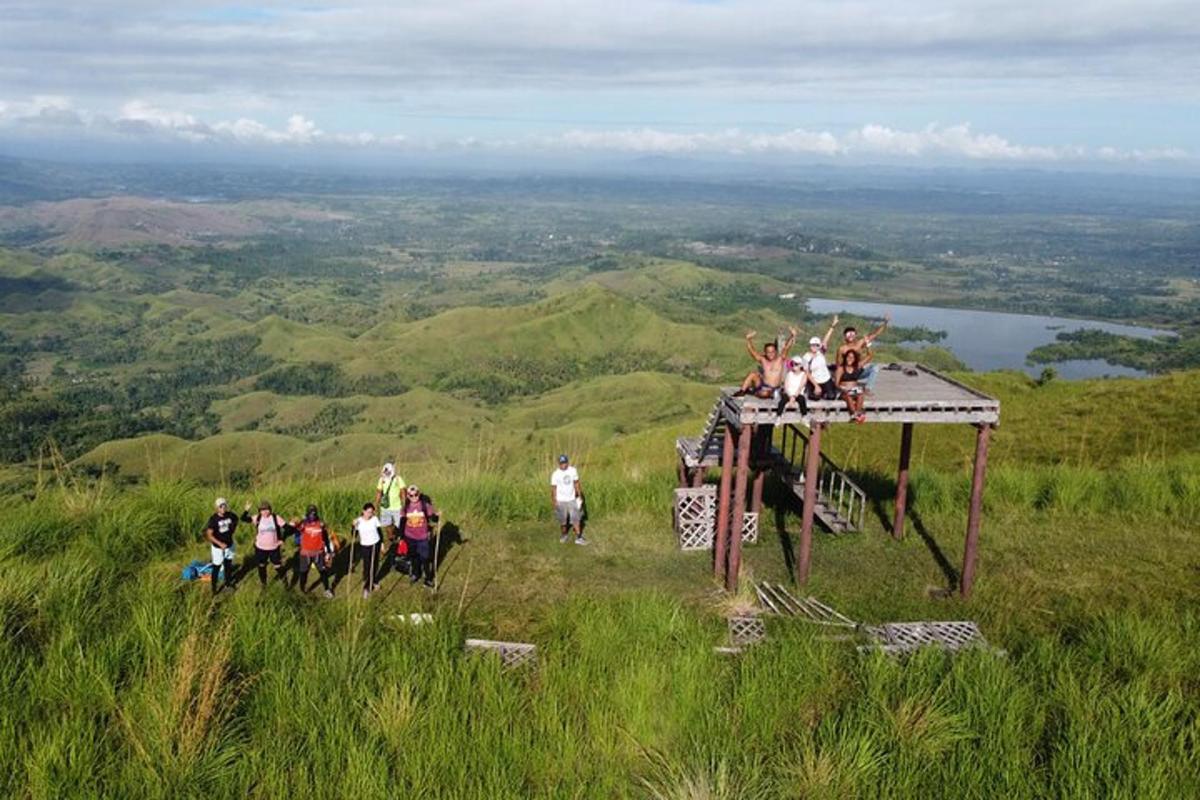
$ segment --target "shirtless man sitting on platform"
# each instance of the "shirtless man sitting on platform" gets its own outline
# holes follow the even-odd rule
[[[869,351],[874,340],[886,329],[892,317],[888,312],[881,323],[876,329],[862,337],[858,336],[856,328],[852,326],[845,327],[843,335],[844,341],[838,348],[834,363],[840,365],[844,364],[847,352],[856,351],[858,358],[858,367],[861,371],[861,377],[858,382],[863,389],[868,393],[872,390],[877,371],[877,365],[871,363],[874,355]]]
[[[745,337],[747,350],[759,366],[746,377],[738,392],[741,396],[751,392],[757,397],[765,399],[775,399],[783,384],[785,361],[798,333],[794,327],[789,327],[789,337],[784,344],[781,353],[774,340],[766,343],[761,354],[756,351],[753,340],[757,333],[753,331],[748,332]]]

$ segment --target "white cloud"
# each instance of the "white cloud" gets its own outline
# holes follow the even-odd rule
[[[1132,162],[1181,161],[1193,159],[1191,152],[1173,147],[1126,149],[1109,146],[1090,148],[1077,145],[1032,145],[1013,142],[997,134],[976,131],[970,124],[930,125],[908,131],[874,123],[841,132],[796,128],[781,132],[760,132],[731,128],[717,131],[677,132],[648,127],[622,129],[574,128],[557,134],[495,138],[468,136],[438,140],[414,139],[398,133],[358,132],[327,132],[303,114],[293,113],[278,127],[247,117],[210,123],[189,112],[166,109],[142,99],[127,100],[114,118],[75,108],[68,97],[38,96],[26,101],[0,101],[0,132],[10,128],[55,130],[71,123],[86,136],[244,147],[406,148],[412,150],[446,149],[507,151],[598,152],[635,154],[794,157],[841,160],[956,161],[1025,163],[1065,162]]]
[[[932,124],[918,131],[903,131],[875,124],[868,124],[846,136],[847,146],[851,151],[883,155],[917,157],[933,154],[947,155],[980,160],[1051,161],[1071,157],[1071,149],[1013,144],[999,135],[975,133],[967,123],[943,127]]]

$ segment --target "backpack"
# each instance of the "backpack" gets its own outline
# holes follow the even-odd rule
[[[214,566],[210,563],[197,560],[193,560],[181,570],[181,579],[187,581],[194,581],[203,579],[206,576],[211,576]]]

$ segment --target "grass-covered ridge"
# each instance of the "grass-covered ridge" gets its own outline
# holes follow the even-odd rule
[[[812,591],[859,620],[974,617],[1007,656],[922,654],[905,662],[862,655],[799,624],[771,623],[769,641],[734,660],[712,652],[724,632],[704,555],[677,552],[669,530],[669,470],[633,475],[614,465],[585,471],[593,517],[591,549],[556,544],[540,479],[515,480],[505,464],[422,478],[454,529],[437,598],[386,577],[383,591],[364,604],[352,575],[331,603],[248,581],[213,604],[206,585],[179,582],[179,565],[205,552],[197,535],[215,488],[166,480],[124,489],[107,482],[47,486],[31,501],[7,500],[0,546],[0,601],[5,627],[0,663],[10,699],[0,710],[0,728],[9,736],[0,781],[5,794],[34,796],[319,797],[417,795],[451,797],[764,797],[950,796],[947,787],[969,786],[973,796],[1188,796],[1200,788],[1190,764],[1200,723],[1194,640],[1200,628],[1188,579],[1200,556],[1192,520],[1200,509],[1194,457],[1105,469],[1050,464],[1033,470],[1001,465],[991,472],[979,581],[971,604],[938,599],[926,590],[948,583],[933,553],[958,563],[967,476],[963,470],[920,470],[913,476],[913,531],[904,543],[891,542],[875,515],[862,535],[817,538]],[[218,489],[239,502],[265,495],[287,513],[315,500],[339,531],[371,488],[365,477]],[[541,653],[537,671],[511,676],[461,650],[465,635],[536,641]],[[760,544],[747,549],[747,575],[784,579],[779,533],[770,523]],[[391,615],[414,610],[434,613],[434,625],[412,628]],[[785,514],[782,529],[794,533],[798,521]]]

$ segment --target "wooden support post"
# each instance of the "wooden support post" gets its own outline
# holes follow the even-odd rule
[[[699,488],[704,485],[706,476],[707,468],[703,464],[694,469],[691,479],[691,486],[694,488]]]
[[[681,455],[678,465],[679,485],[680,488],[687,488],[689,485],[688,469],[684,460]]]
[[[728,536],[730,509],[730,494],[734,468],[734,439],[737,435],[737,430],[731,426],[726,429],[723,439],[722,459],[714,542],[714,574],[719,577],[724,577],[726,566],[726,547]]]
[[[807,445],[805,464],[805,479],[801,531],[798,556],[796,560],[796,580],[803,585],[808,582],[811,565],[812,529],[815,509],[818,493],[818,475],[821,435],[826,423],[813,422]]]
[[[746,508],[748,478],[750,469],[751,445],[755,435],[755,426],[751,425],[748,431],[744,426],[739,437],[732,517],[729,521],[730,530],[729,537],[729,563],[726,575],[726,590],[732,592],[737,590],[741,556],[742,530]]]
[[[750,509],[751,513],[760,514],[761,512],[765,479],[767,474],[765,470],[757,470],[755,475],[752,487]]]
[[[909,469],[913,431],[913,423],[904,423],[902,429],[893,526],[892,536],[898,540],[903,538],[905,525]]]
[[[960,594],[964,599],[970,596],[974,579],[982,510],[983,493],[991,426],[987,424],[977,425],[977,436],[964,555],[963,566],[960,581]]]

